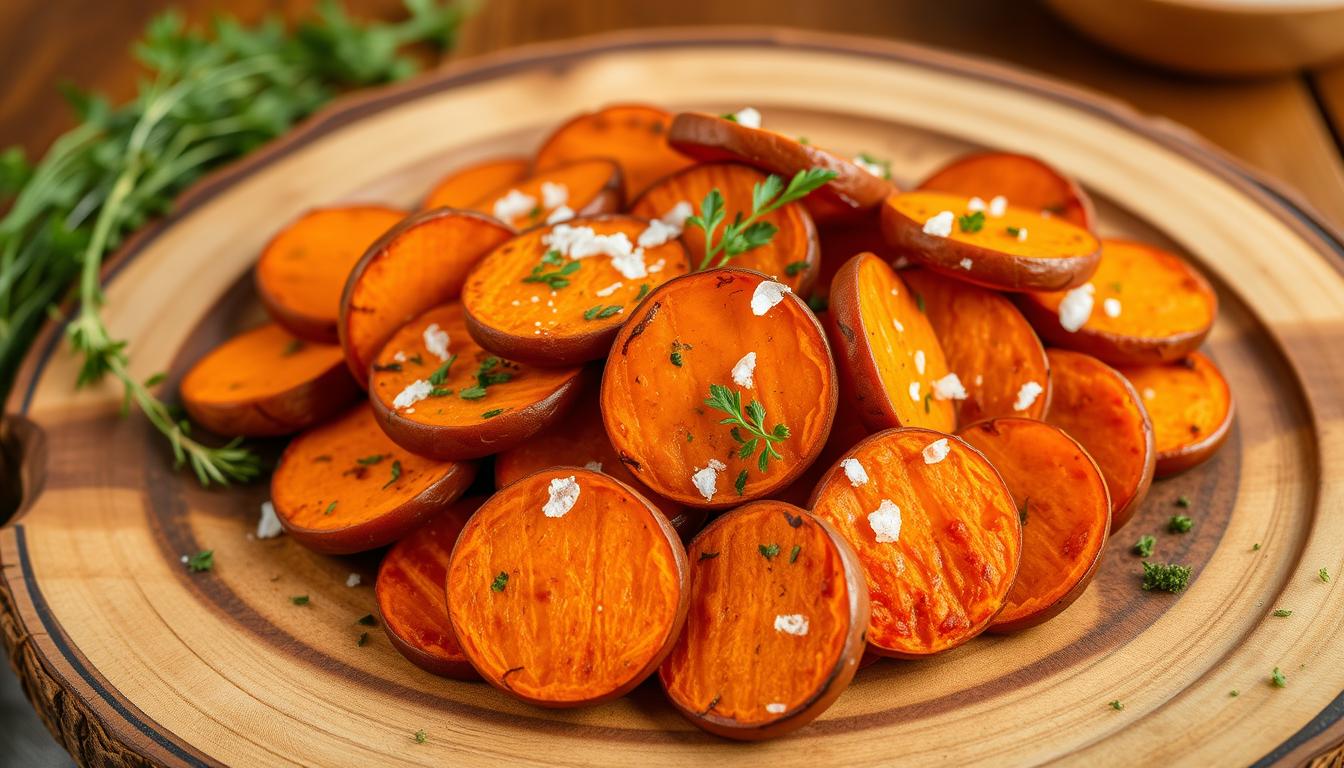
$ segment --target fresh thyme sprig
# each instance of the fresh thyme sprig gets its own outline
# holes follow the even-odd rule
[[[738,444],[738,457],[744,459],[752,455],[759,445],[758,469],[763,473],[767,471],[770,458],[783,459],[774,445],[790,437],[790,429],[782,423],[776,425],[768,432],[765,427],[766,411],[759,401],[753,400],[744,409],[741,400],[741,393],[721,385],[710,384],[710,397],[703,402],[709,407],[730,414],[719,423],[732,426],[731,435]],[[750,438],[743,437],[742,430],[746,430]]]
[[[777,232],[777,226],[759,219],[786,205],[801,199],[835,178],[836,172],[819,168],[813,168],[797,172],[786,187],[779,176],[772,175],[753,187],[752,212],[746,216],[740,210],[735,214],[732,222],[725,226],[721,237],[716,241],[715,236],[718,229],[726,220],[723,194],[716,188],[710,191],[701,203],[700,214],[687,218],[685,226],[700,228],[705,234],[705,254],[697,270],[724,266],[735,256],[768,243]]]

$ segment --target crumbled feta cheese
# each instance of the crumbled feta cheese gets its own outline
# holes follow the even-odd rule
[[[797,636],[803,636],[807,635],[809,627],[808,619],[803,614],[791,614],[787,615],[776,615],[774,622],[775,631]]]
[[[791,289],[787,285],[773,281],[764,281],[757,285],[752,295],[750,305],[754,316],[762,316],[783,300],[784,295],[790,293]]]
[[[1043,386],[1035,381],[1027,381],[1020,387],[1013,407],[1014,411],[1024,411],[1032,406],[1036,400],[1043,391]]]
[[[575,227],[563,223],[555,225],[551,231],[542,238],[543,243],[571,258],[577,260],[599,255],[605,255],[611,258],[611,266],[628,279],[637,279],[646,277],[648,273],[644,260],[643,250],[635,247],[623,231],[607,235],[599,235],[590,227],[583,226]]]
[[[755,352],[749,352],[740,359],[734,366],[731,371],[731,375],[734,382],[740,386],[749,389],[754,388],[754,370],[756,366],[757,356]]]
[[[507,223],[521,216],[528,214],[537,207],[537,199],[516,189],[510,189],[504,196],[496,200],[493,206],[493,213],[496,218]]]
[[[260,516],[256,530],[256,537],[260,539],[268,539],[277,537],[283,533],[283,528],[279,520],[272,501],[265,501],[260,506]]]
[[[548,488],[548,500],[543,507],[543,512],[546,517],[551,518],[563,517],[572,509],[580,495],[580,488],[574,475],[564,478],[555,478],[550,481]]]
[[[943,377],[932,382],[933,396],[939,400],[963,400],[967,398],[967,392],[956,373],[950,372]]]
[[[189,561],[189,557],[185,554],[181,556],[181,561],[184,565],[188,563]]]
[[[1122,310],[1122,304],[1118,299],[1112,298],[1106,298],[1103,302],[1103,310],[1106,316],[1113,318],[1120,317]]]
[[[855,458],[850,457],[841,461],[840,465],[845,475],[853,487],[858,487],[866,484],[869,480],[866,470],[860,462]]]
[[[923,233],[941,237],[946,237],[951,236],[954,219],[954,214],[950,211],[945,210],[938,213],[928,219],[923,226]]]
[[[929,444],[923,449],[922,454],[924,460],[926,464],[935,464],[940,462],[950,453],[950,445],[947,438],[941,438]]]
[[[876,543],[890,543],[898,541],[902,523],[900,508],[894,503],[886,499],[882,499],[877,510],[871,513],[867,517],[869,524],[875,535]]]
[[[655,219],[649,222],[647,228],[640,233],[637,239],[637,244],[642,248],[651,248],[660,246],[672,240],[680,235],[680,229]]]
[[[416,403],[428,397],[434,388],[428,380],[420,379],[409,384],[394,398],[393,409],[408,409]]]
[[[678,227],[683,229],[687,219],[694,213],[694,209],[692,205],[689,201],[683,200],[677,203],[667,212],[661,217],[661,221],[666,224]]]
[[[989,215],[995,217],[1001,217],[1005,214],[1008,203],[1005,197],[1000,195],[992,198],[989,203],[988,208]]]
[[[760,128],[761,124],[761,115],[757,110],[751,107],[746,107],[734,113],[735,122],[750,128]]]
[[[983,385],[983,375],[977,374],[974,380],[974,384],[977,388]]]
[[[441,329],[437,323],[432,323],[424,330],[422,335],[425,348],[431,354],[437,357],[442,361],[446,361],[449,357],[449,336],[447,332]]]
[[[348,576],[345,583],[348,588],[353,588],[359,586],[362,580],[360,574],[351,572]]]
[[[647,269],[648,273],[653,274],[660,272],[664,269],[666,261],[665,259],[660,259],[653,264],[648,266]]]
[[[697,470],[690,479],[695,487],[707,501],[711,501],[717,490],[717,474],[726,469],[726,465],[717,459],[710,459],[707,467]]]
[[[783,703],[770,703],[764,706],[767,712],[773,714],[779,714],[784,713],[787,709],[787,705]]]
[[[541,186],[542,204],[545,209],[554,209],[567,204],[569,197],[569,192],[566,185],[548,181],[544,181]]]
[[[969,271],[971,270],[973,265],[973,261],[969,258],[964,258],[960,260],[959,265],[962,269]]]
[[[1149,387],[1142,390],[1142,397],[1146,400],[1151,400],[1156,397],[1156,393],[1154,389]]]
[[[404,352],[399,350],[394,354],[393,359],[396,362],[406,362],[407,358]]]
[[[921,375],[925,374],[926,364],[926,356],[924,350],[916,350],[914,354],[914,362],[917,373]]]
[[[594,291],[594,295],[601,297],[608,297],[623,286],[623,283],[618,281],[604,288]]]
[[[912,400],[916,402],[920,401],[920,382],[915,381],[910,383],[909,388],[909,395]]]
[[[566,205],[560,205],[553,210],[547,217],[546,222],[548,225],[552,225],[564,222],[574,218],[576,214],[571,208]]]
[[[897,318],[893,318],[893,324],[895,328],[898,332],[904,332],[905,329],[902,323]]]
[[[876,163],[868,161],[861,157],[856,157],[852,163],[871,175],[881,178],[886,178],[886,172],[882,166]]]
[[[587,462],[584,466],[585,469],[596,472],[601,472],[603,466],[601,462],[594,460]]]
[[[1075,332],[1085,325],[1093,310],[1095,288],[1090,282],[1066,292],[1059,306],[1059,321],[1062,328],[1070,333]]]
[[[1020,242],[1026,242],[1028,235],[1028,229],[1024,227],[1021,227],[1017,229],[1016,239]]]
[[[977,196],[972,196],[967,203],[967,208],[968,212],[985,211],[986,207],[985,201],[981,198]]]
[[[612,267],[628,279],[641,279],[647,277],[649,272],[644,260],[644,254],[642,249],[636,249],[628,253],[613,255],[610,263]],[[620,237],[626,237],[622,232]]]

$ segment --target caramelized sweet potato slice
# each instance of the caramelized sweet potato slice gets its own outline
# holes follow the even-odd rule
[[[1125,367],[1119,369],[1138,392],[1152,421],[1156,454],[1155,475],[1165,477],[1196,466],[1211,457],[1223,443],[1230,432],[1235,410],[1231,391],[1225,379],[1211,360],[1198,351],[1183,359],[1172,363]]]
[[[370,245],[407,215],[400,210],[377,206],[347,206],[313,210],[303,215],[280,231],[263,250],[254,272],[257,291],[270,316],[296,336],[311,341],[329,344],[338,344],[338,324],[342,292],[351,270]]]
[[[1216,294],[1204,278],[1183,259],[1162,249],[1129,241],[1109,239],[1102,241],[1102,260],[1088,283],[1075,290],[1022,294],[1018,304],[1038,332],[1051,344],[1087,353],[1113,365],[1136,365],[1176,361],[1197,349],[1209,332],[1219,309]]]
[[[847,398],[852,400],[862,421],[873,431],[899,426],[920,426],[950,433],[955,427],[955,401],[966,394],[966,384],[950,371],[932,325],[913,294],[892,268],[873,254],[865,253],[852,258],[837,273],[831,287],[828,328]]]
[[[660,497],[645,488],[620,459],[607,436],[600,409],[597,388],[588,388],[576,405],[557,422],[516,447],[500,453],[495,457],[494,466],[496,488],[502,488],[534,472],[552,467],[578,466],[608,474],[630,485],[660,508],[684,541],[688,541],[704,526],[706,510],[687,507],[671,500]]]
[[[477,467],[470,463],[432,461],[409,453],[390,441],[380,428],[370,406],[363,402],[337,419],[303,433],[289,443],[271,479],[271,494],[276,513],[289,535],[309,549],[326,554],[349,554],[382,547],[399,539],[456,500],[473,482]]]
[[[864,634],[869,622],[868,594],[861,566],[853,550],[828,524],[804,510],[780,501],[756,501],[719,517],[690,545],[690,605],[684,630],[658,673],[670,701],[688,720],[707,731],[733,739],[756,740],[779,736],[805,726],[828,708],[851,681],[865,647]]]
[[[394,545],[383,558],[375,583],[376,597],[384,631],[394,648],[413,664],[434,674],[459,679],[473,680],[479,678],[462,652],[448,616],[445,588],[450,555],[460,533],[470,516],[482,504],[483,498],[461,499],[442,511]]]
[[[808,169],[821,168],[835,172],[837,177],[805,200],[809,210],[819,222],[859,215],[876,207],[896,189],[889,181],[832,152],[767,129],[750,127],[734,120],[707,114],[687,112],[676,115],[669,129],[668,142],[681,152],[702,161],[737,161],[786,178]]]
[[[768,243],[740,254],[725,262],[705,263],[705,237],[702,229],[675,224],[690,254],[692,269],[730,266],[760,271],[789,286],[796,293],[806,295],[816,276],[818,263],[818,239],[812,218],[800,203],[794,202],[760,218],[777,229]],[[698,212],[707,194],[716,189],[722,194],[728,222],[740,213],[744,218],[752,212],[753,188],[767,179],[766,174],[746,165],[731,163],[714,163],[687,168],[654,184],[631,207],[631,214],[649,219],[669,220],[683,218],[673,212]],[[723,237],[721,227],[715,237]]]
[[[605,474],[576,468],[543,470],[514,483],[492,496],[467,523],[452,553],[447,580],[448,612],[464,653],[483,678],[501,690],[538,706],[569,707],[606,701],[629,692],[657,668],[681,633],[688,604],[686,551],[665,517],[636,491]]]
[[[1112,532],[1119,530],[1132,516],[1146,495],[1153,477],[1155,464],[1155,448],[1152,422],[1134,387],[1117,371],[1091,356],[1066,350],[1052,349],[1047,351],[1052,379],[1052,399],[1045,418],[1047,422],[1061,429],[1080,443],[1101,469],[1110,493],[1112,509]]]
[[[483,350],[468,334],[462,305],[453,302],[431,310],[410,321],[392,336],[374,363],[368,392],[380,424],[394,442],[419,455],[445,460],[477,458],[512,448],[562,417],[582,393],[582,368],[536,368],[498,358]]]
[[[685,248],[675,238],[656,243],[643,234],[650,229],[647,221],[630,216],[610,215],[577,219],[525,232],[497,247],[472,269],[462,295],[469,331],[482,346],[499,355],[540,366],[572,365],[605,357],[620,326],[628,320],[642,299],[655,287],[691,269]]]
[[[997,470],[1014,497],[1022,523],[1023,543],[1021,566],[1002,612],[994,619],[990,632],[1011,632],[1035,626],[1063,611],[1084,592],[1099,564],[1111,523],[1110,497],[1099,467],[1078,443],[1058,429],[1044,422],[1018,417],[1004,417],[980,422],[960,431],[957,435],[981,452]]]
[[[458,297],[472,264],[513,235],[512,229],[483,214],[452,209],[436,209],[414,215],[392,229],[370,247],[350,273],[342,295],[339,334],[347,365],[360,384],[367,385],[370,363],[392,334],[409,320],[431,308]]]
[[[1001,195],[1017,207],[1036,209],[1084,228],[1090,228],[1095,217],[1091,200],[1077,183],[1040,159],[1027,155],[1003,152],[982,152],[961,155],[933,173],[920,184],[917,189],[942,192],[965,196],[978,196],[987,201]]]
[[[267,324],[236,335],[196,362],[183,378],[180,387],[181,402],[194,421],[217,434],[232,436],[274,436],[295,433],[339,413],[359,396],[359,390],[344,368],[339,346],[304,342],[275,324]]]
[[[655,493],[693,507],[722,508],[769,495],[787,486],[812,463],[823,447],[836,408],[837,390],[834,367],[824,333],[809,308],[783,285],[757,273],[733,268],[687,274],[654,290],[617,336],[603,375],[601,402],[607,432],[622,461]]]
[[[546,223],[552,219],[559,220],[619,211],[624,203],[620,168],[614,161],[603,158],[591,158],[559,165],[489,191],[474,202],[471,207],[507,223],[520,230]]]
[[[422,206],[424,210],[446,207],[455,208],[468,208],[492,192],[516,183],[528,177],[530,163],[528,159],[520,157],[505,157],[483,161],[454,171],[441,179],[431,191]]]
[[[921,658],[960,645],[984,630],[1003,607],[1018,570],[1022,552],[1022,531],[1018,510],[1008,489],[984,455],[957,438],[927,429],[907,428],[878,432],[857,445],[821,479],[811,503],[813,513],[833,526],[857,553],[865,571],[872,609],[867,638],[871,650],[880,655],[904,658]]]
[[[642,105],[613,105],[591,113],[582,114],[565,123],[549,136],[538,151],[535,161],[537,170],[545,170],[574,160],[596,157],[610,158],[620,164],[623,174],[626,200],[633,199],[655,181],[694,163],[668,146],[666,135],[672,114],[659,108]]]
[[[912,192],[889,197],[881,209],[882,230],[889,244],[904,256],[951,277],[998,290],[1017,291],[1052,291],[1076,287],[1091,278],[1100,257],[1100,243],[1089,231],[1056,217],[1045,218],[1036,209],[1020,208],[1008,203],[1002,211],[979,206],[965,196],[934,192]]]
[[[1050,395],[1050,378],[1045,350],[1032,328],[1009,299],[986,289],[942,276],[927,270],[915,269],[902,273],[902,277],[925,311],[943,350],[949,369],[957,374],[967,392],[967,398],[957,401],[957,420],[959,424],[969,424],[987,418],[1017,415],[1035,419],[1042,418],[1047,409]]]

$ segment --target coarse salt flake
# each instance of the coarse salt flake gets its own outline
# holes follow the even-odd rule
[[[1031,407],[1044,390],[1042,385],[1035,381],[1027,381],[1019,389],[1013,407],[1014,411],[1024,411]]]
[[[407,358],[404,352],[399,350],[394,354],[393,359],[396,362],[406,362]]]
[[[601,297],[608,297],[623,286],[623,283],[618,281],[606,287],[594,291],[594,295]]]
[[[898,318],[893,318],[893,324],[895,328],[899,332],[904,332],[905,328]]]
[[[439,324],[433,323],[424,329],[422,336],[425,348],[431,354],[437,357],[442,361],[446,361],[449,357],[449,334],[440,328]]]
[[[908,391],[911,399],[917,403],[920,399],[920,382],[914,381],[910,383]]]
[[[359,586],[362,581],[360,574],[356,573],[350,573],[347,578],[345,583],[348,588],[353,588]]]
[[[1075,332],[1085,325],[1093,310],[1095,287],[1090,283],[1086,283],[1067,292],[1061,301],[1059,307],[1059,321],[1062,328],[1069,333]]]
[[[935,464],[940,462],[950,453],[950,445],[947,438],[941,438],[929,444],[923,449],[922,454],[924,460],[926,464]]]
[[[931,217],[924,223],[922,231],[926,234],[941,237],[946,237],[951,236],[954,219],[954,214],[950,211],[945,210],[938,213]]]
[[[600,461],[592,460],[585,463],[584,468],[591,471],[597,472],[601,472],[603,466]]]
[[[756,366],[757,356],[755,352],[749,352],[740,359],[733,367],[731,371],[731,376],[734,382],[740,386],[749,389],[754,388],[754,370]]]
[[[1006,212],[1008,202],[1004,196],[999,195],[992,198],[989,203],[988,208],[989,215],[995,217],[1002,217]]]
[[[787,709],[787,704],[775,702],[765,705],[765,708],[768,713],[775,714],[783,714]]]
[[[774,627],[776,631],[797,636],[803,636],[807,635],[809,628],[809,621],[803,614],[789,614],[787,615],[776,615],[774,622]]]
[[[853,487],[858,487],[868,483],[869,479],[868,475],[865,469],[858,459],[852,457],[841,460],[840,465],[845,475]]]
[[[916,350],[914,354],[914,362],[917,373],[921,375],[925,374],[926,364],[926,356],[924,350]]]
[[[977,196],[972,196],[967,203],[967,208],[968,212],[985,211],[986,207],[985,201],[981,198]]]
[[[580,495],[580,487],[577,482],[576,477],[571,475],[565,478],[555,478],[550,481],[548,488],[548,500],[543,507],[543,514],[549,518],[559,518],[565,515],[572,509]]]
[[[783,300],[784,295],[790,293],[791,289],[787,285],[774,281],[764,281],[757,285],[752,295],[750,304],[753,314],[757,316],[762,316]]]
[[[726,465],[717,459],[710,459],[707,467],[697,470],[690,479],[695,487],[708,502],[712,499],[717,490],[717,474],[726,469]]]
[[[409,384],[394,398],[393,409],[402,409],[409,408],[416,403],[428,397],[434,388],[428,380],[420,379]]]
[[[894,503],[886,499],[882,499],[877,510],[871,513],[867,517],[869,524],[875,535],[876,543],[890,543],[898,541],[902,522],[900,508]]]
[[[516,189],[510,189],[504,196],[496,200],[493,206],[493,213],[496,219],[506,222],[511,222],[516,218],[528,214],[536,208],[537,202],[536,198],[526,194]]]
[[[272,501],[265,501],[260,506],[260,516],[256,530],[256,537],[260,539],[268,539],[277,537],[283,533],[283,528],[279,520]]]
[[[973,265],[973,261],[969,258],[964,258],[960,260],[959,265],[962,269],[969,271],[971,270]]]
[[[1016,229],[1016,239],[1020,242],[1026,242],[1028,235],[1028,229],[1025,227],[1021,227]]]
[[[1120,317],[1122,310],[1122,304],[1117,298],[1106,298],[1103,302],[1103,311],[1106,316],[1113,318]]]
[[[877,163],[869,161],[862,157],[857,157],[852,162],[860,168],[871,175],[881,178],[886,178],[886,172],[884,168]]]
[[[939,400],[964,400],[968,396],[965,388],[955,372],[950,372],[943,377],[932,382],[933,396]]]
[[[746,107],[734,113],[733,116],[736,122],[750,128],[760,128],[761,124],[761,116],[758,110],[751,107]]]
[[[569,191],[566,185],[548,181],[544,181],[541,186],[542,204],[545,209],[554,209],[564,205],[568,202],[569,196]]]

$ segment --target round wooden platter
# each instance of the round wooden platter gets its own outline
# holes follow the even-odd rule
[[[820,720],[788,738],[747,746],[702,734],[675,714],[654,684],[609,705],[576,711],[544,711],[514,702],[487,686],[435,678],[403,661],[376,629],[360,648],[358,618],[373,611],[374,559],[333,559],[310,554],[291,540],[251,538],[266,486],[204,490],[172,467],[163,444],[139,418],[118,419],[115,388],[74,391],[76,365],[53,324],[34,348],[8,403],[8,432],[23,444],[25,509],[0,535],[0,619],[7,648],[44,720],[80,761],[99,764],[574,765],[1031,764],[1299,764],[1323,757],[1344,734],[1344,281],[1344,245],[1314,213],[1189,136],[1086,93],[1001,67],[906,45],[766,29],[621,35],[513,51],[339,104],[284,141],[196,186],[169,219],[132,241],[108,271],[107,319],[115,336],[129,339],[136,372],[181,371],[204,350],[260,316],[248,274],[260,248],[281,224],[308,208],[347,200],[414,204],[440,172],[493,154],[527,152],[548,129],[578,110],[623,100],[723,111],[749,104],[761,109],[769,126],[847,151],[891,157],[899,179],[910,183],[958,152],[982,146],[1037,153],[1077,176],[1098,201],[1102,231],[1162,243],[1193,257],[1217,283],[1223,310],[1207,348],[1230,378],[1240,411],[1231,439],[1213,462],[1155,486],[1143,510],[1111,545],[1092,588],[1061,617],[1016,637],[984,638],[932,660],[870,666]],[[1158,558],[1194,566],[1194,584],[1182,595],[1141,592],[1133,539],[1158,534]],[[1189,496],[1196,529],[1183,537],[1161,532],[1178,495]],[[216,551],[213,573],[188,574],[179,557],[206,547]],[[1284,689],[1268,682],[1276,666],[1288,676]],[[351,571],[363,574],[364,587],[344,586]]]

